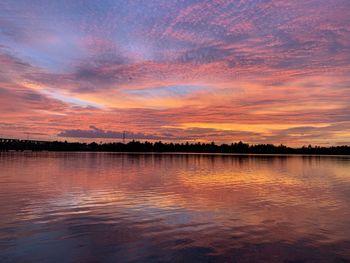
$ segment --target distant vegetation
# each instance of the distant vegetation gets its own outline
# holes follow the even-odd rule
[[[241,142],[229,144],[224,144],[218,145],[213,142],[211,143],[179,143],[147,142],[131,141],[127,143],[122,143],[118,142],[112,143],[74,143],[54,141],[51,142],[45,141],[11,140],[0,139],[0,151],[8,151],[12,150],[21,151],[29,150],[34,151],[90,151],[113,152],[170,152],[215,153],[240,153],[263,154],[318,154],[341,155],[350,155],[350,146],[325,147],[313,146],[310,145],[299,148],[293,148],[282,145],[277,146],[270,144],[263,144],[251,145]]]

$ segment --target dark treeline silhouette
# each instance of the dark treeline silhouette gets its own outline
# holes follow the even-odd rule
[[[24,151],[28,150],[35,151],[90,151],[113,152],[176,152],[199,153],[229,153],[274,154],[312,154],[343,155],[350,155],[350,146],[335,146],[329,147],[311,146],[311,145],[298,148],[293,148],[282,145],[277,146],[270,144],[261,144],[251,145],[241,142],[229,144],[224,144],[218,145],[213,142],[211,143],[179,143],[147,142],[131,141],[127,143],[114,142],[112,143],[76,143],[78,142],[42,141],[18,140],[0,139],[0,151],[9,151],[13,150],[18,151]]]

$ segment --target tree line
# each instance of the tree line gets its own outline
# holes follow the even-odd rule
[[[88,151],[111,152],[174,152],[197,153],[231,153],[254,154],[310,154],[345,155],[350,155],[350,146],[334,146],[328,147],[312,146],[310,145],[297,148],[288,147],[284,145],[280,145],[276,146],[272,144],[251,144],[239,142],[228,144],[202,143],[188,143],[190,142],[181,143],[148,142],[132,141],[125,143],[118,142],[104,143],[98,143],[94,142],[90,143],[68,142],[54,141],[50,142],[46,142],[19,140],[12,140],[10,141],[4,141],[0,142],[0,151],[24,151],[28,150],[35,151]]]

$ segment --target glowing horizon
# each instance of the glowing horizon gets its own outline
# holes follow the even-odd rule
[[[0,137],[75,140],[120,140],[124,130],[139,140],[235,142],[286,144],[292,146],[315,144],[324,146],[350,144],[350,2],[346,0],[325,1],[321,0],[297,1],[267,0],[163,1],[13,1],[3,0],[0,5]]]

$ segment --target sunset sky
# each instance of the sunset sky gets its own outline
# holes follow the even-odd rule
[[[200,1],[174,0],[86,1],[76,0],[44,1],[0,0],[0,137],[41,139],[45,140],[94,141],[120,140],[125,130],[127,139],[174,141],[210,141],[230,143],[241,140],[250,143],[281,143],[293,146],[312,144],[327,145],[350,144],[350,0],[222,0]]]

